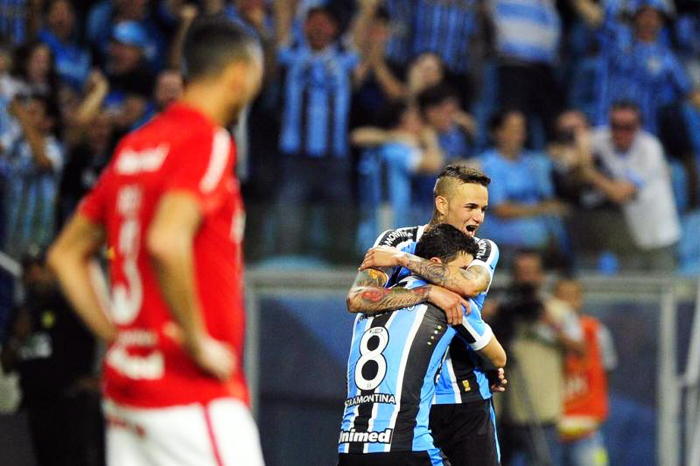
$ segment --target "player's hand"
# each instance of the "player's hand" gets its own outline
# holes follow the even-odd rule
[[[471,311],[468,301],[458,294],[439,286],[432,285],[428,294],[427,300],[445,312],[447,319],[449,325],[458,325],[462,323],[464,312],[468,315]]]
[[[223,381],[228,380],[233,374],[236,369],[236,361],[234,353],[228,346],[214,339],[207,335],[199,338],[197,343],[187,345],[188,352],[195,362],[203,371],[216,378]]]
[[[377,268],[386,267],[405,266],[407,262],[407,255],[403,252],[395,248],[387,246],[379,246],[370,249],[366,254],[359,270],[364,270],[368,268]]]
[[[500,367],[499,369],[487,372],[487,377],[489,381],[490,389],[493,392],[504,392],[508,383],[507,379],[505,377],[504,369]]]

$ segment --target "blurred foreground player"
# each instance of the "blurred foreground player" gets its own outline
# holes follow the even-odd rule
[[[259,43],[241,28],[218,18],[206,18],[190,27],[184,50],[187,85],[182,98],[139,130],[126,136],[117,148],[112,161],[50,250],[49,259],[67,296],[92,331],[110,344],[104,364],[105,413],[108,420],[107,453],[109,465],[263,465],[257,429],[249,411],[247,386],[241,368],[244,325],[241,242],[243,231],[243,207],[238,184],[234,177],[235,147],[225,127],[235,122],[242,108],[258,93],[262,74],[262,53]],[[111,300],[109,316],[102,312],[99,294],[91,284],[88,263],[106,241],[112,255],[110,264]]]
[[[487,358],[505,364],[505,352],[474,305],[469,314],[463,306],[460,324],[451,327],[443,310],[429,303],[409,306],[395,311],[376,314],[358,314],[355,323],[347,373],[348,392],[339,440],[339,466],[411,466],[450,465],[435,446],[428,425],[431,406],[435,393],[437,376],[451,341],[459,333],[473,350]],[[424,233],[416,246],[416,255],[435,263],[466,269],[480,250],[475,240],[450,224],[439,224]],[[425,286],[426,281],[412,274],[404,279],[396,286],[408,289]]]

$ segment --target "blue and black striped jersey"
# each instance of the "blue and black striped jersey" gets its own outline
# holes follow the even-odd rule
[[[438,382],[434,404],[455,404],[471,402],[491,398],[491,393],[487,378],[482,369],[482,360],[469,346],[462,338],[455,338],[449,348]],[[375,246],[383,245],[390,246],[412,253],[415,251],[415,246],[425,230],[426,226],[416,226],[384,231],[375,242]],[[479,246],[479,252],[469,267],[486,267],[492,280],[499,257],[499,251],[497,246],[492,240],[475,238]],[[397,267],[391,273],[387,287],[391,286],[409,274],[408,270]],[[488,289],[471,299],[472,310],[476,310],[480,313],[488,292]]]
[[[481,318],[480,312],[474,310],[463,318],[462,326],[449,327],[444,312],[431,304],[422,304],[373,316],[358,315],[355,322],[347,371],[347,396],[339,440],[339,453],[370,453],[408,451],[427,451],[440,457],[428,428],[430,407],[434,398],[436,378],[450,342],[460,333],[475,351],[483,348],[492,338],[492,330]],[[397,285],[413,288],[426,284],[420,279],[411,275]]]

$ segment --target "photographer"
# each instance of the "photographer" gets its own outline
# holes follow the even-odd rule
[[[503,465],[507,466],[519,456],[525,455],[529,464],[556,465],[561,464],[562,449],[557,430],[557,425],[562,413],[563,399],[563,358],[567,351],[580,352],[582,348],[582,333],[576,316],[569,306],[559,300],[545,298],[542,293],[543,275],[541,257],[534,252],[521,252],[515,257],[512,286],[504,303],[499,306],[495,328],[512,358],[510,382],[511,389],[506,392],[503,402],[503,423],[501,427],[503,446]]]
[[[548,155],[553,165],[553,179],[556,196],[568,203],[583,209],[591,209],[601,206],[606,200],[604,195],[598,190],[591,187],[584,176],[584,168],[595,164],[595,158],[591,144],[591,130],[588,120],[584,114],[578,109],[571,108],[565,110],[558,115],[555,122],[555,131],[556,139],[549,144],[547,148]]]

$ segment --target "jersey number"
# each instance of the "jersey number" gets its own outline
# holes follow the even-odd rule
[[[143,287],[137,263],[139,251],[141,228],[138,216],[141,203],[141,190],[136,186],[126,186],[119,191],[117,198],[119,214],[124,217],[120,227],[116,247],[116,253],[122,260],[122,268],[126,283],[119,282],[114,284],[112,298],[113,319],[117,324],[128,325],[136,318],[141,307],[143,299]]]
[[[386,328],[382,327],[374,327],[366,331],[363,335],[360,342],[360,357],[355,368],[355,382],[357,387],[362,390],[373,390],[377,388],[386,376],[387,368],[386,360],[382,354],[389,342],[389,334]],[[369,362],[376,366],[376,372],[374,376],[368,380],[363,373],[363,371]],[[370,341],[378,339],[378,343],[373,345],[373,349],[368,348]]]

